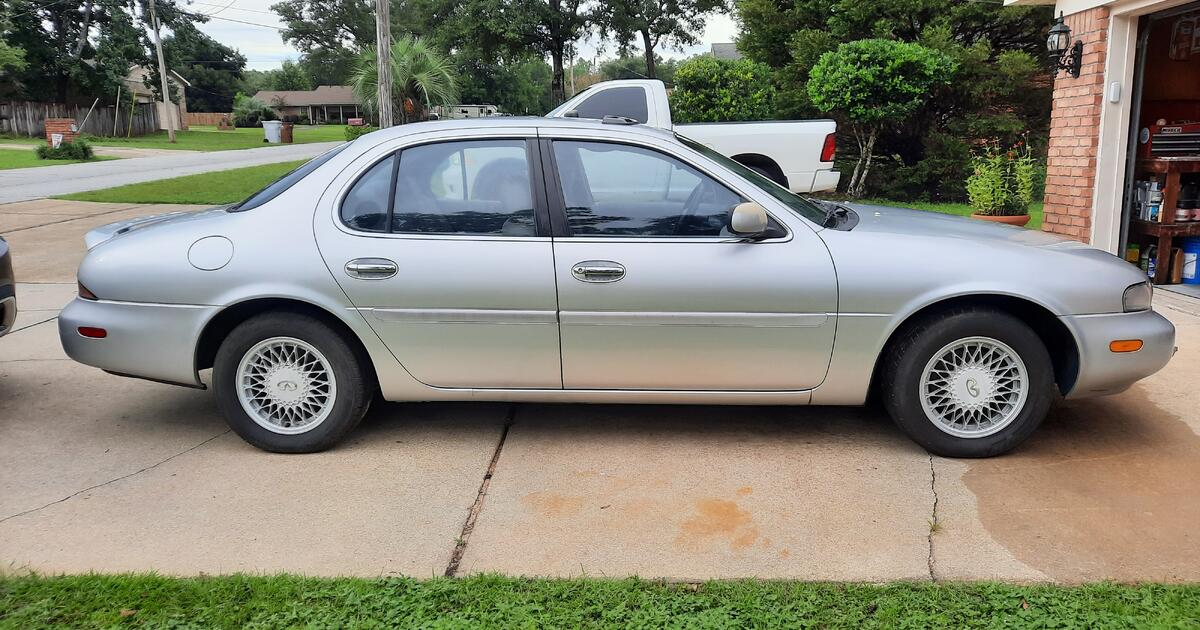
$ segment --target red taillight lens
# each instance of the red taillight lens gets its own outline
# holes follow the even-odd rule
[[[81,336],[89,338],[102,339],[107,337],[107,332],[104,328],[80,326],[77,330]]]
[[[824,142],[821,153],[820,160],[822,162],[833,162],[836,151],[836,135],[832,133],[826,136]]]
[[[98,300],[97,296],[84,286],[80,283],[78,283],[78,294],[80,298],[90,300]]]

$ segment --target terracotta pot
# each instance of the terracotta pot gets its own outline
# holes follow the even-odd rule
[[[969,216],[974,219],[1001,223],[1023,227],[1029,222],[1031,217],[1027,214],[1021,215],[1002,216],[984,215],[974,213]]]

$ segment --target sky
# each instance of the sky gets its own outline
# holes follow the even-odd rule
[[[199,25],[200,29],[221,43],[238,49],[248,59],[248,69],[265,70],[278,68],[285,59],[297,60],[299,52],[280,38],[278,29],[283,25],[269,7],[278,0],[191,0],[189,7],[192,12],[208,14],[213,17],[207,23]],[[700,44],[683,50],[659,50],[659,54],[665,57],[688,56],[708,51],[712,43],[732,42],[736,32],[735,24],[729,15],[719,15],[709,19]],[[593,58],[599,53],[601,57],[614,56],[615,52],[610,44],[606,50],[599,50],[600,42],[592,38],[580,45],[580,56]]]

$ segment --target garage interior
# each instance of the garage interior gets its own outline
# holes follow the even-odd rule
[[[1200,298],[1200,88],[1200,1],[1171,10],[1143,17],[1139,23],[1130,138],[1125,190],[1122,238],[1126,260],[1141,267],[1157,286]]]

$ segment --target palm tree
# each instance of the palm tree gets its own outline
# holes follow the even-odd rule
[[[391,52],[394,109],[400,112],[401,123],[409,122],[410,114],[419,117],[423,110],[434,105],[448,105],[457,100],[457,83],[450,60],[419,37],[413,36],[403,36],[392,43]],[[367,110],[373,113],[377,111],[378,76],[375,52],[367,49],[360,57],[352,79],[352,88]]]

